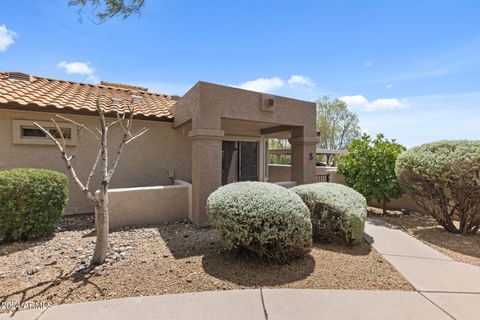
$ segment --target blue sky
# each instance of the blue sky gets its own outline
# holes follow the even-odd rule
[[[92,24],[86,11],[80,24],[75,8],[67,8],[67,0],[2,0],[0,12],[0,71],[20,71],[40,76],[86,82],[106,81],[143,85],[153,91],[181,95],[199,80],[231,85],[309,100],[313,100],[325,94],[344,99],[359,115],[362,128],[371,134],[382,133],[408,146],[441,139],[479,139],[480,132],[480,1],[291,1],[225,0],[221,1],[147,0],[141,17],[132,17],[127,20],[113,19],[101,25]]]

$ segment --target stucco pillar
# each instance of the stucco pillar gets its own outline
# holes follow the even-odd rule
[[[303,132],[298,132],[292,129],[292,137],[289,141],[291,145],[291,179],[299,184],[307,184],[316,182],[316,144],[318,140],[317,136],[313,137],[303,136]]]
[[[209,224],[206,209],[206,204],[208,196],[219,187],[221,186],[222,170],[222,138],[224,135],[224,130],[204,129],[194,129],[189,132],[189,136],[192,142],[192,210],[190,219],[196,226],[204,226]]]

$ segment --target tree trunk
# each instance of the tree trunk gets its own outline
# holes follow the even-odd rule
[[[385,201],[383,201],[382,204],[383,215],[387,215],[387,207],[386,209],[387,205],[387,202]]]
[[[109,230],[108,202],[108,182],[102,181],[95,207],[96,243],[92,260],[92,264],[99,265],[104,263],[109,246],[108,238]]]

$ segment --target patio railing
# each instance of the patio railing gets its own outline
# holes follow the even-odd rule
[[[330,174],[317,174],[316,177],[316,182],[330,182]]]

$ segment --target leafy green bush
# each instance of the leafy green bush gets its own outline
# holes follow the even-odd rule
[[[313,229],[313,238],[330,241],[337,239],[343,239],[349,244],[354,244],[359,242],[363,237],[365,220],[367,215],[367,205],[366,200],[361,194],[350,188],[339,184],[331,183],[317,183],[313,184],[302,185],[289,189],[299,195],[310,210]]]
[[[382,205],[384,212],[386,211],[386,205],[390,199],[401,198],[403,191],[398,182],[395,172],[395,163],[397,158],[406,148],[392,140],[385,139],[383,135],[379,134],[374,141],[368,135],[364,135],[359,139],[352,142],[347,148],[348,154],[340,157],[338,168],[338,172],[344,176],[346,184],[361,193],[368,201],[375,200]]]
[[[10,170],[0,171],[0,243],[10,241],[40,238],[53,231],[55,224],[63,214],[68,196],[68,179],[64,174],[50,170],[38,169],[14,169]]]
[[[260,182],[240,182],[223,186],[210,195],[207,202],[207,208],[210,221],[219,232],[224,248],[228,250],[245,249],[262,258],[280,262],[285,262],[293,258],[301,257],[309,251],[312,244],[312,228],[309,211],[298,195],[285,188],[273,184]]]
[[[440,141],[415,147],[407,151],[397,158],[396,171],[402,186],[414,199],[421,208],[432,215],[447,231],[464,235],[476,233],[480,227],[480,141]],[[458,227],[454,222],[457,217],[459,221]]]

